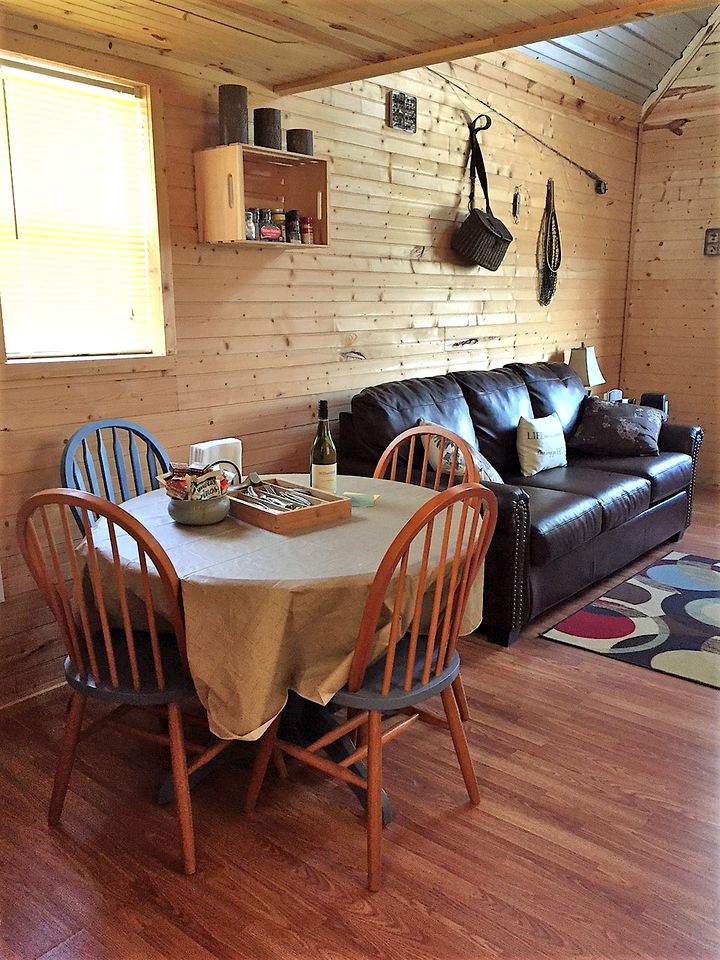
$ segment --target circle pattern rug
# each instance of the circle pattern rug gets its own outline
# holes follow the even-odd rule
[[[584,607],[540,636],[586,649],[620,660],[715,687],[720,687],[720,561],[674,551],[617,586],[607,594]]]

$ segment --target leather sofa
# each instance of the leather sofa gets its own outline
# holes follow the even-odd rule
[[[476,446],[502,476],[504,483],[487,482],[498,499],[499,519],[486,562],[483,632],[492,641],[507,645],[518,638],[522,626],[547,609],[597,581],[665,541],[679,540],[690,522],[697,459],[703,436],[701,427],[664,423],[658,441],[660,456],[593,457],[568,454],[568,466],[522,477],[516,450],[516,432],[520,417],[543,417],[557,412],[567,438],[577,426],[585,391],[576,374],[566,364],[546,362],[533,364],[515,363],[491,371],[466,371],[381,384],[364,389],[352,399],[350,413],[341,413],[338,448],[339,472],[370,476],[388,442],[419,419],[442,425],[467,438],[474,437]]]

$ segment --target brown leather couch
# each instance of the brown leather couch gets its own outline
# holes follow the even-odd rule
[[[366,388],[352,398],[351,413],[341,413],[338,452],[340,473],[370,476],[383,450],[393,438],[420,419],[442,425],[471,440],[498,471],[505,482],[485,484],[497,495],[500,516],[486,563],[483,632],[496,643],[508,644],[516,640],[523,625],[545,610],[608,575],[661,542],[680,539],[690,522],[697,459],[703,435],[701,428],[664,423],[659,439],[660,456],[587,457],[568,453],[568,467],[549,469],[531,477],[522,477],[516,451],[516,432],[520,417],[539,417],[557,413],[568,437],[577,425],[585,390],[570,367],[560,363],[510,364],[497,370],[456,372],[448,375],[404,380]]]

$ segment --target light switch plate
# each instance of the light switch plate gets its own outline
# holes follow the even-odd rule
[[[704,256],[716,256],[720,255],[720,227],[712,227],[707,229],[705,233],[704,252]]]

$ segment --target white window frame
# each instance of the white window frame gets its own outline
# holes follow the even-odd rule
[[[148,124],[147,150],[149,179],[148,193],[158,215],[152,219],[151,256],[150,272],[158,274],[158,283],[154,285],[152,311],[153,353],[148,355],[118,354],[98,356],[32,358],[9,358],[6,353],[2,320],[2,306],[0,302],[0,381],[43,377],[60,377],[98,373],[120,373],[167,369],[174,366],[176,353],[175,318],[167,183],[165,173],[166,165],[162,102],[159,92],[148,84],[78,67],[23,55],[0,48],[0,58],[73,77],[132,87],[146,104]]]

